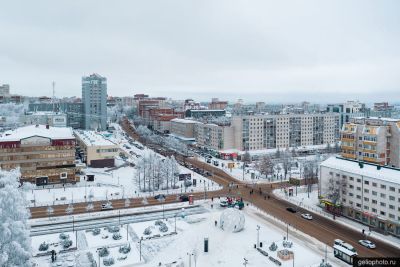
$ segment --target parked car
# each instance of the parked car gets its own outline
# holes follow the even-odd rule
[[[211,159],[208,158],[206,162],[209,163],[211,163]]]
[[[221,201],[220,202],[220,206],[223,207],[228,207],[228,205],[229,205],[227,201],[223,200]]]
[[[164,199],[167,197],[163,194],[157,194],[159,195],[155,195],[154,198],[154,199],[159,200]]]
[[[293,213],[296,213],[298,211],[293,207],[287,207],[286,210]]]
[[[179,198],[180,201],[183,202],[189,201],[189,197],[186,195],[180,195]]]
[[[366,247],[372,249],[376,248],[376,245],[372,242],[368,240],[359,240],[358,243],[361,244],[361,245]]]
[[[110,202],[106,202],[108,203],[104,203],[101,205],[101,209],[104,210],[112,210],[113,208],[112,203]]]
[[[308,220],[312,220],[313,219],[312,215],[307,213],[303,213],[302,215],[301,213],[301,217]]]

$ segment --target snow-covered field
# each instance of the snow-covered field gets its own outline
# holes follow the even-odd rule
[[[78,250],[73,252],[59,255],[59,265],[51,265],[50,256],[34,257],[38,266],[89,266],[90,258],[97,263],[99,258],[99,249],[104,246],[108,247],[109,256],[101,257],[101,266],[105,266],[103,260],[111,257],[115,260],[113,266],[197,266],[243,266],[244,259],[248,260],[247,266],[275,266],[270,259],[254,248],[257,238],[257,226],[260,226],[259,235],[259,241],[263,243],[262,249],[274,258],[280,260],[283,266],[293,266],[293,260],[284,261],[278,258],[277,251],[284,249],[283,242],[286,232],[286,226],[253,207],[247,207],[242,211],[234,210],[243,214],[245,221],[243,230],[235,233],[219,227],[221,223],[220,219],[224,209],[215,205],[214,208],[202,214],[186,216],[180,214],[176,218],[176,235],[175,232],[175,217],[163,221],[167,229],[161,230],[159,222],[152,220],[125,225],[121,227],[117,226],[115,231],[121,235],[121,239],[117,240],[113,239],[109,229],[103,228],[95,235],[90,230],[78,231]],[[289,240],[293,245],[288,250],[294,252],[294,266],[318,266],[324,256],[326,246],[315,239],[293,229],[289,229]],[[335,266],[346,266],[332,256],[332,248],[328,248],[328,261]],[[130,244],[131,251],[126,254],[119,252],[120,247]],[[33,239],[34,246],[38,246],[42,237],[36,235]],[[208,238],[208,252],[204,252],[204,238]],[[277,250],[272,252],[269,248],[273,241],[277,246]],[[144,234],[146,228],[151,230],[150,234]],[[140,261],[140,249],[142,253],[142,261]],[[54,235],[55,240],[59,235]],[[62,261],[67,265],[62,265]],[[210,206],[208,202],[206,207]],[[128,231],[128,240],[126,239]]]
[[[293,190],[293,196],[288,196],[289,188],[285,189],[278,189],[274,190],[274,194],[279,197],[289,201],[296,205],[300,206],[306,209],[319,214],[333,220],[332,214],[326,212],[319,206],[318,193],[318,189],[317,185],[313,185],[311,192],[308,195],[306,187],[302,186],[297,187],[297,195],[296,192],[296,187],[291,187]],[[350,219],[343,217],[339,217],[335,216],[335,221],[345,225],[356,230],[362,231],[363,228],[367,234],[372,237],[389,243],[395,246],[400,247],[400,239],[390,235],[386,236],[376,232],[370,232],[368,226],[362,224]]]

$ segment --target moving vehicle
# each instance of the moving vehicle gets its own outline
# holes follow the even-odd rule
[[[296,213],[298,211],[293,207],[287,207],[286,210],[293,213]]]
[[[313,219],[312,215],[307,213],[303,213],[302,215],[301,213],[301,217],[308,220],[312,220]]]
[[[207,163],[211,163],[211,159],[208,158],[206,161]]]
[[[112,203],[110,202],[106,202],[108,203],[104,203],[101,205],[101,209],[104,210],[112,210],[113,208]]]
[[[219,162],[215,160],[214,162],[213,160],[213,165],[215,166],[219,166]]]
[[[361,244],[361,245],[366,247],[372,249],[376,248],[376,245],[372,242],[368,240],[359,240],[358,243]]]
[[[347,243],[340,239],[335,239],[334,242],[335,245],[338,245],[343,247],[353,252],[356,252],[355,248],[351,245]]]
[[[340,245],[336,245],[336,243],[333,247],[334,251],[334,256],[349,264],[353,265],[354,258],[357,257],[358,254],[357,253],[346,248]]]
[[[167,197],[163,194],[157,194],[159,195],[155,195],[154,198],[154,199],[159,200],[165,199]]]

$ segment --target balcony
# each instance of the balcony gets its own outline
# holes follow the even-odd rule
[[[356,159],[356,155],[355,154],[345,153],[344,154],[342,151],[341,156],[345,158]]]

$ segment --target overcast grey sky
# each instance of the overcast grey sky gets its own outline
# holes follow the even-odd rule
[[[3,1],[0,8],[0,83],[10,83],[12,92],[27,95],[51,95],[51,82],[56,81],[56,96],[81,96],[81,76],[96,72],[108,78],[108,94],[120,96],[143,92],[155,96],[167,96],[179,99],[191,97],[201,101],[216,97],[229,100],[241,98],[247,101],[288,102],[304,100],[330,102],[357,99],[365,101],[385,100],[400,101],[400,1],[319,1],[220,0],[144,1],[15,1]]]

